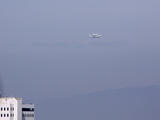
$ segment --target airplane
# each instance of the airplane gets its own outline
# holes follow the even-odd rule
[[[100,38],[102,35],[98,33],[94,34],[94,32],[91,36],[89,33],[89,37],[92,38]]]

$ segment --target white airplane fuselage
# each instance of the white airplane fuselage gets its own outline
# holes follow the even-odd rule
[[[89,37],[92,38],[101,38],[99,37],[103,36],[98,33],[94,34],[94,32],[91,36],[89,33]]]

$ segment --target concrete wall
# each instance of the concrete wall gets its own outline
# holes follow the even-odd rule
[[[33,108],[34,110],[34,104],[22,104],[22,99],[20,98],[10,97],[12,98],[0,98],[0,120],[23,120],[21,119],[26,120],[34,120],[34,113]],[[24,109],[25,108],[29,109],[27,112],[27,110],[22,112],[22,105]],[[23,115],[24,117],[21,116]]]

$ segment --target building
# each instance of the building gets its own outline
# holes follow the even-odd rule
[[[12,97],[0,97],[0,120],[34,120],[35,116],[34,111],[34,104],[32,103],[28,104],[22,103],[22,98]]]

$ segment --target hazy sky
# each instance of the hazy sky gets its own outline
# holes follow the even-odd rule
[[[73,0],[6,0],[0,0],[0,71],[5,95],[10,96],[15,95],[24,98],[41,98],[42,96],[46,98],[57,97],[67,97],[76,94],[81,94],[93,92],[101,90],[134,86],[160,85],[160,18],[160,1],[158,0],[86,0],[81,0],[79,1]],[[103,36],[98,39],[87,38],[88,34],[96,33],[99,32]]]

